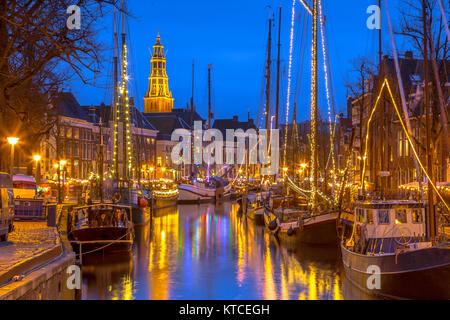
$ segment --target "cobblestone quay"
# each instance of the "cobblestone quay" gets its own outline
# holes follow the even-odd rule
[[[9,240],[0,244],[0,299],[73,299],[75,295],[74,290],[67,289],[66,284],[67,275],[66,271],[68,266],[75,263],[75,255],[71,252],[64,252],[57,229],[53,227],[48,227],[46,222],[42,222],[32,221],[28,222],[22,221],[14,221],[15,231],[9,235]]]

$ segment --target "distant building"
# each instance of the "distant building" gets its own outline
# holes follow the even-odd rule
[[[380,96],[379,108],[372,116],[368,142],[367,140],[368,151],[366,165],[366,181],[372,184],[375,191],[383,191],[385,195],[396,194],[400,185],[417,181],[417,177],[414,160],[414,156],[389,95],[386,90],[384,95]],[[414,144],[421,162],[426,166],[426,148],[425,111],[423,98],[424,74],[424,61],[420,59],[415,59],[412,52],[408,51],[399,60],[400,69],[409,116],[411,124]],[[369,78],[366,83],[367,91],[362,100],[362,96],[354,98],[352,102],[352,124],[356,131],[356,136],[354,148],[354,174],[356,182],[360,180],[361,170],[361,158],[363,158],[367,132],[367,124],[380,91],[381,82],[375,78]],[[434,144],[434,151],[430,156],[432,157],[434,170],[433,174],[436,181],[449,181],[450,169],[449,152],[445,158],[443,152],[445,145],[444,136],[436,134],[440,127],[440,112],[436,93],[429,89],[432,117],[435,124],[432,130],[432,135],[438,136]],[[384,56],[381,67],[382,79],[388,78],[397,105],[400,109],[400,113],[403,114],[394,60],[391,56]],[[444,88],[444,99],[448,102],[450,90],[450,79],[441,74],[441,84]],[[431,66],[429,80],[435,79]],[[450,114],[450,109],[447,102],[447,114]],[[359,132],[362,125],[362,138]],[[442,61],[438,61],[438,65],[442,65]],[[450,67],[447,61],[446,69]]]
[[[112,143],[111,134],[111,107],[104,104],[97,106],[81,106],[72,93],[61,93],[57,99],[52,102],[56,105],[58,112],[58,121],[53,131],[46,136],[40,144],[41,156],[41,177],[51,179],[57,179],[57,170],[54,166],[62,160],[66,160],[65,171],[65,177],[70,178],[84,180],[89,178],[93,174],[99,174],[99,156],[101,139],[100,134],[100,127],[103,135],[104,152],[103,156],[104,162],[103,170],[106,176],[110,172]],[[130,105],[133,115],[132,131],[133,149],[135,168],[133,178],[145,178],[149,176],[148,167],[154,166],[155,160],[157,131],[142,115],[134,106],[133,99],[130,99]]]

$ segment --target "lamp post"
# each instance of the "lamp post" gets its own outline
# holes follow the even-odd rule
[[[62,180],[63,178],[62,182],[61,197],[61,202],[64,202],[64,195],[65,177],[65,169],[66,161],[64,160],[60,160],[59,165],[59,174],[61,174],[61,169],[63,174]]]
[[[40,172],[39,161],[41,160],[41,156],[39,155],[34,155],[33,157],[36,163],[36,168],[35,177],[36,183],[39,183],[40,181]]]
[[[165,179],[165,174],[166,168],[164,167],[161,168],[162,174],[163,179]]]
[[[59,205],[61,202],[61,188],[60,165],[56,163],[55,162],[54,167],[57,171],[58,181],[58,192],[57,201]]]
[[[14,148],[15,144],[17,144],[19,140],[19,138],[15,137],[8,137],[7,139],[11,146],[11,160],[10,169],[11,179],[14,173]]]

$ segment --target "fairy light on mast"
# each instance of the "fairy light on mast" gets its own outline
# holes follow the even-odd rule
[[[290,40],[289,54],[288,71],[288,78],[286,102],[286,120],[285,141],[284,139],[286,145],[287,140],[288,132],[287,127],[289,119],[290,98],[291,84],[292,65],[293,55],[293,43],[294,37],[295,15],[295,4],[296,0],[293,0],[292,7],[291,21]],[[286,158],[287,148],[285,145],[284,152],[284,163],[286,163]]]
[[[336,164],[334,154],[333,142],[334,138],[334,132],[332,124],[331,111],[331,102],[329,86],[328,70],[327,63],[327,58],[328,60],[325,42],[325,32],[324,19],[322,9],[322,2],[323,1],[319,0],[318,4],[319,12],[321,40],[322,51],[323,57],[323,65],[325,80],[326,95],[327,101],[328,111],[328,115],[330,135],[330,141],[331,155],[333,171],[332,176],[334,185],[336,185]],[[337,201],[337,197],[335,200]]]

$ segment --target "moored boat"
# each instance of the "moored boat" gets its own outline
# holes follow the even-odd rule
[[[130,250],[133,243],[133,224],[128,217],[132,214],[132,208],[128,206],[102,203],[93,205],[78,207],[74,208],[70,213],[68,219],[68,238],[75,252],[84,254],[97,252]]]
[[[450,299],[450,287],[447,282],[450,277],[450,242],[439,243],[430,241],[427,235],[426,218],[425,220],[426,211],[424,203],[412,200],[391,200],[389,201],[374,201],[356,202],[354,211],[355,221],[352,236],[341,243],[342,260],[347,278],[360,289],[371,294],[392,298],[427,299]],[[379,278],[379,283],[373,282],[374,271]]]

